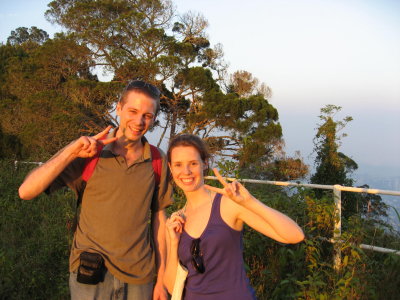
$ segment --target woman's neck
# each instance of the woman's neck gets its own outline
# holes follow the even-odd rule
[[[185,194],[187,201],[186,208],[195,209],[205,204],[206,203],[210,203],[211,200],[212,202],[212,196],[210,191],[208,190],[203,186],[200,187],[200,188],[194,191],[190,192],[186,192]]]

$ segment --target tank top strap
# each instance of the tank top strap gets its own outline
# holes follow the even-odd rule
[[[222,195],[223,194],[217,193],[214,198],[213,202],[212,209],[209,222],[211,224],[220,224],[222,220],[220,212],[220,208],[222,196]]]

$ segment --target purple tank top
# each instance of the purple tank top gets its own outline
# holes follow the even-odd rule
[[[221,217],[220,210],[221,194],[217,194],[214,199],[209,220],[207,225],[200,237],[200,247],[205,268],[205,272],[201,274],[196,271],[191,262],[191,254],[190,252],[191,244],[194,239],[183,230],[180,240],[178,250],[178,255],[182,264],[187,267],[189,271],[185,287],[184,295],[183,299],[188,300],[251,300],[256,299],[254,291],[250,285],[244,269],[243,254],[242,231],[235,230],[226,224]]]

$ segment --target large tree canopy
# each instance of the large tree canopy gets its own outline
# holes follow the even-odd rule
[[[65,33],[56,34],[53,39],[49,39],[47,33],[35,27],[28,28],[20,27],[11,33],[7,45],[0,46],[1,60],[0,75],[1,109],[4,116],[1,121],[2,136],[7,137],[7,141],[19,141],[23,147],[23,156],[38,157],[48,156],[82,133],[94,133],[108,124],[118,125],[112,114],[121,89],[129,80],[140,79],[148,81],[158,86],[162,92],[160,123],[161,128],[160,143],[168,134],[170,138],[182,132],[197,134],[207,141],[213,153],[236,160],[242,170],[271,169],[264,177],[273,176],[278,179],[292,179],[304,175],[307,170],[299,157],[289,158],[282,154],[282,132],[277,111],[268,101],[272,91],[250,73],[243,70],[228,74],[221,45],[211,46],[206,31],[208,23],[202,15],[190,12],[178,16],[171,1],[120,0],[114,1],[55,0],[49,3],[46,15],[50,21],[58,23],[66,29]],[[93,71],[100,67],[114,78],[110,82],[99,82]]]
[[[162,102],[163,122],[164,130],[169,130],[170,138],[180,132],[188,132],[197,134],[206,139],[215,153],[234,157],[243,165],[253,163],[261,156],[271,159],[273,152],[273,145],[281,140],[282,133],[277,110],[268,102],[269,90],[265,85],[259,83],[250,73],[242,71],[234,76],[231,83],[226,73],[226,65],[223,60],[222,46],[211,47],[206,32],[208,24],[202,15],[191,12],[178,16],[171,1],[122,0],[113,2],[108,0],[90,1],[77,0],[73,1],[55,0],[50,3],[46,15],[50,21],[55,22],[67,29],[79,42],[88,46],[97,65],[101,65],[114,74],[114,81],[123,83],[134,78],[147,80],[160,87],[163,93]],[[250,82],[246,86],[242,79],[246,79]]]
[[[77,44],[75,40],[61,34],[57,38],[48,40],[42,44],[30,42],[29,48],[25,48],[25,42],[14,45],[0,45],[0,56],[2,68],[0,74],[0,109],[2,117],[0,121],[3,135],[8,137],[8,141],[16,140],[24,146],[19,156],[42,159],[55,152],[86,131],[92,131],[93,124],[104,126],[112,121],[108,113],[104,114],[96,113],[102,111],[110,111],[115,97],[116,88],[112,89],[110,84],[101,83],[89,72],[93,64],[91,53],[87,47]]]

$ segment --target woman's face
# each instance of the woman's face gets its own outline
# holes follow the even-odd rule
[[[203,162],[197,149],[191,146],[178,146],[173,148],[171,152],[171,161],[169,165],[171,170],[172,175],[175,182],[184,192],[191,192],[196,190],[204,184],[203,172],[207,165]]]

